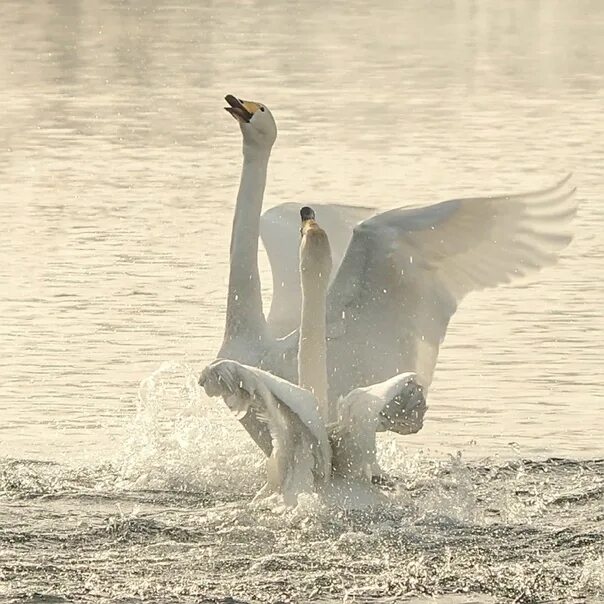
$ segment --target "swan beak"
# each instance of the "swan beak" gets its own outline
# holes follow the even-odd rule
[[[229,94],[224,98],[229,105],[229,107],[225,107],[225,110],[241,123],[249,123],[254,113],[259,109],[259,105],[257,103],[250,101],[244,101],[239,99],[234,96]]]

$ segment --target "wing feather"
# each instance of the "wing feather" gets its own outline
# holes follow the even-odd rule
[[[318,413],[316,399],[310,392],[260,369],[229,360],[217,360],[204,369],[199,380],[209,396],[222,396],[231,410],[247,412],[250,423],[246,428],[250,434],[262,434],[267,428],[270,433],[272,450],[281,456],[293,454],[291,444],[295,442],[308,443],[315,461],[313,472],[316,477],[323,479],[329,476],[331,464],[331,454],[327,433]],[[278,467],[290,467],[291,463],[281,461]]]
[[[356,386],[376,382],[403,371],[416,371],[420,383],[427,387],[431,383],[439,347],[451,318],[459,303],[469,292],[506,283],[528,275],[556,261],[558,253],[572,240],[567,225],[576,213],[575,189],[570,187],[570,175],[552,187],[531,193],[451,200],[425,207],[392,210],[365,220],[354,228],[352,239],[330,289],[328,301],[328,320],[330,371],[332,394],[342,394]]]
[[[371,478],[373,470],[376,466],[376,430],[390,430],[403,434],[415,433],[421,429],[427,407],[422,387],[417,383],[415,374],[409,373],[402,373],[380,383],[354,390],[339,400],[338,421],[332,428],[330,436],[333,454],[332,462],[333,472],[338,475],[367,480]]]

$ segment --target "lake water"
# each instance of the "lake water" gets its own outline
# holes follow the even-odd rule
[[[399,2],[246,2],[242,3],[81,0],[20,2],[4,0],[0,24],[1,52],[0,242],[0,597],[22,601],[288,601],[411,601],[434,595],[451,602],[506,600],[521,602],[604,598],[604,389],[602,375],[604,240],[602,115],[604,72],[604,5],[596,0]],[[195,385],[197,374],[219,349],[223,328],[230,229],[240,170],[240,133],[222,107],[226,92],[267,103],[281,131],[272,155],[265,208],[286,201],[333,201],[382,208],[466,196],[541,188],[572,170],[580,204],[573,241],[556,264],[525,283],[469,295],[454,317],[440,354],[423,431],[412,437],[383,436],[379,453],[384,467],[402,479],[397,489],[369,511],[330,510],[311,498],[295,510],[259,509],[248,504],[262,480],[261,458],[222,403],[208,400]],[[270,301],[270,272],[263,256],[261,275]]]

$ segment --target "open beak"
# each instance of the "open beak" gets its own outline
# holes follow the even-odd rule
[[[250,101],[244,101],[239,99],[234,96],[229,94],[224,98],[229,105],[229,107],[225,107],[225,110],[241,123],[249,123],[253,115],[259,108],[258,104]]]

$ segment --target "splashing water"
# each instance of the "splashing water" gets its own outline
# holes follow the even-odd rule
[[[145,598],[168,602],[231,597],[241,601],[368,601],[389,601],[439,595],[454,599],[456,594],[501,600],[530,602],[604,595],[604,513],[604,460],[574,461],[560,459],[465,462],[463,455],[438,460],[423,452],[406,457],[393,439],[380,447],[379,462],[397,480],[391,490],[337,500],[337,489],[326,499],[314,494],[302,495],[296,508],[285,507],[278,497],[252,504],[252,497],[263,481],[263,460],[222,403],[206,399],[199,390],[193,368],[181,363],[166,363],[141,383],[136,414],[131,423],[130,437],[114,461],[83,467],[7,459],[0,463],[0,576],[6,598],[35,593],[84,601],[95,599]]]
[[[245,492],[252,492],[261,485],[263,460],[259,452],[221,402],[204,398],[197,382],[198,376],[189,365],[172,362],[162,364],[159,369],[142,381],[139,390],[137,412],[132,424],[131,436],[127,444],[121,466],[121,474],[126,486],[194,492],[220,492],[231,484],[233,476],[237,476],[237,486]],[[233,438],[233,432],[242,432],[238,438]]]

